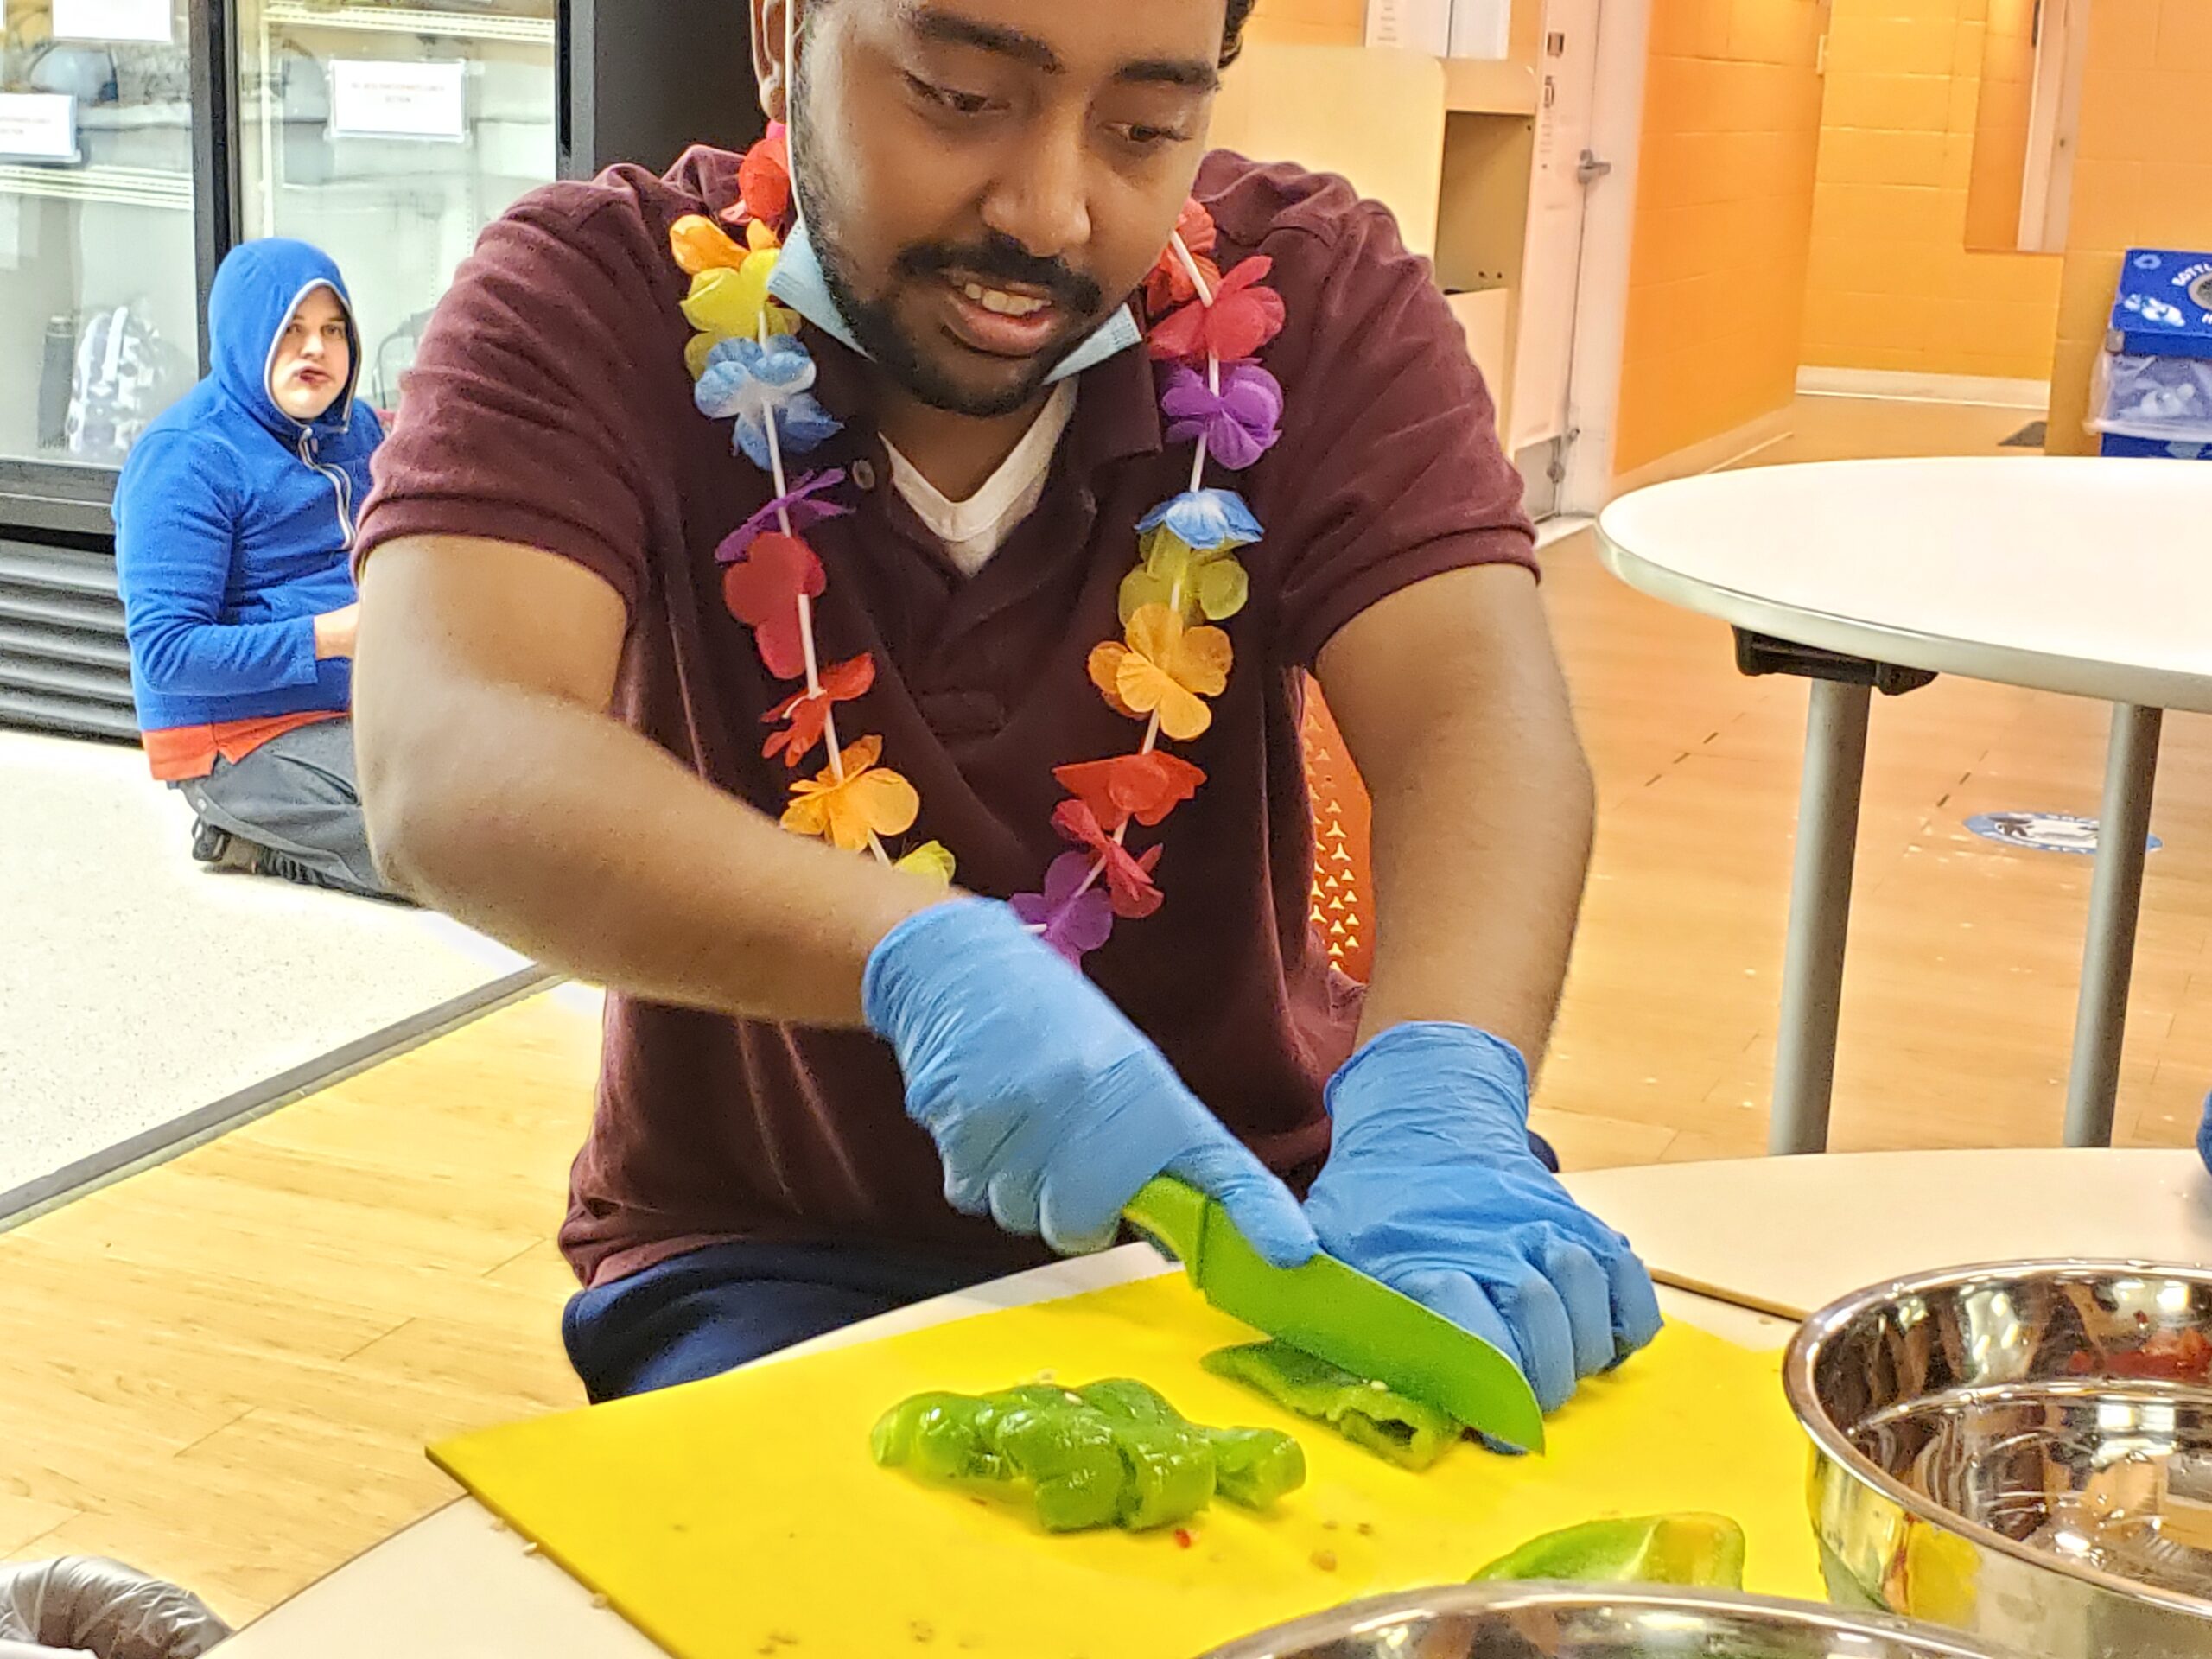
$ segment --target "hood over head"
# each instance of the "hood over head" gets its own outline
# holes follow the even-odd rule
[[[362,362],[361,343],[350,298],[335,261],[311,245],[286,238],[248,241],[233,249],[219,266],[208,302],[213,377],[230,399],[289,442],[306,427],[322,435],[346,430]],[[329,287],[346,312],[350,347],[348,372],[341,390],[323,416],[306,424],[284,411],[270,393],[269,374],[283,327],[301,303],[316,286]]]

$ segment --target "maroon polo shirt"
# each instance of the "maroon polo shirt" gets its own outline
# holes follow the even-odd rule
[[[1120,924],[1086,971],[1161,1048],[1189,1085],[1272,1166],[1296,1177],[1325,1154],[1322,1084],[1351,1050],[1357,989],[1334,972],[1307,919],[1313,833],[1300,757],[1302,676],[1337,629],[1387,594],[1453,568],[1534,559],[1516,475],[1500,452],[1491,402],[1426,263],[1406,251],[1387,213],[1336,179],[1214,153],[1196,187],[1219,227],[1219,261],[1268,254],[1288,324],[1261,355],[1287,393],[1281,441],[1243,475],[1208,477],[1242,490],[1268,534],[1243,552],[1252,599],[1228,624],[1236,664],[1205,734],[1173,748],[1206,770],[1205,787],[1133,845],[1161,842],[1160,912]],[[788,695],[723,604],[715,547],[772,493],[767,476],[731,450],[730,427],[694,409],[671,223],[735,200],[735,156],[695,149],[664,180],[628,167],[531,194],[486,231],[424,337],[360,531],[362,557],[396,537],[442,533],[528,543],[587,567],[621,595],[630,619],[618,715],[715,786],[777,814],[794,774],[761,753],[764,712]],[[1191,446],[1164,444],[1153,364],[1134,349],[1087,372],[1041,503],[977,575],[964,579],[898,496],[869,416],[868,365],[810,327],[823,401],[846,426],[803,465],[846,467],[851,514],[809,531],[829,575],[814,613],[825,661],[874,653],[874,689],[838,711],[841,732],[877,734],[923,802],[908,845],[935,837],[956,853],[961,885],[995,897],[1035,890],[1056,854],[1054,766],[1129,752],[1142,729],[1106,705],[1084,669],[1094,645],[1120,636],[1116,589],[1135,560],[1135,520],[1189,483]],[[584,1281],[601,1284],[689,1249],[730,1238],[891,1245],[1001,1268],[1036,1260],[1040,1248],[950,1210],[933,1146],[906,1117],[891,1051],[871,1035],[740,1020],[611,995],[598,1111],[575,1170],[562,1245]]]

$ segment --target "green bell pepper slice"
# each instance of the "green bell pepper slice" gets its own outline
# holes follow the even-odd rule
[[[1307,1472],[1303,1450],[1294,1439],[1277,1430],[1250,1428],[1228,1428],[1206,1431],[1214,1453],[1217,1495],[1241,1507],[1256,1510],[1269,1508],[1284,1496],[1303,1485]]]
[[[1116,1522],[1128,1487],[1128,1471],[1115,1426],[1095,1411],[1063,1406],[1027,1406],[1006,1413],[997,1422],[996,1443],[1014,1469],[1032,1483],[1032,1498],[1039,1522],[1049,1532],[1092,1529]]]
[[[1211,1373],[1249,1385],[1294,1414],[1326,1423],[1349,1440],[1402,1467],[1418,1471],[1432,1465],[1460,1438],[1464,1427],[1444,1412],[1358,1376],[1281,1341],[1269,1340],[1216,1351],[1203,1357],[1202,1366]]]
[[[1576,1582],[1629,1583],[1737,1589],[1743,1587],[1746,1551],[1746,1538],[1739,1524],[1723,1516],[1689,1513],[1590,1522],[1539,1536],[1475,1573],[1475,1581],[1542,1580]]]

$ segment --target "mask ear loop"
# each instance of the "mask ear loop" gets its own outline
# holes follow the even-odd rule
[[[796,22],[798,0],[784,0],[783,10],[784,60],[783,70],[785,87],[785,116],[787,165],[793,176],[793,200],[796,206],[797,134],[796,55],[798,32]]]

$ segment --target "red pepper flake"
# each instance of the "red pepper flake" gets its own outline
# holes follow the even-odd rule
[[[1178,1528],[1173,1535],[1179,1548],[1188,1549],[1194,1546],[1195,1537],[1189,1529]]]

